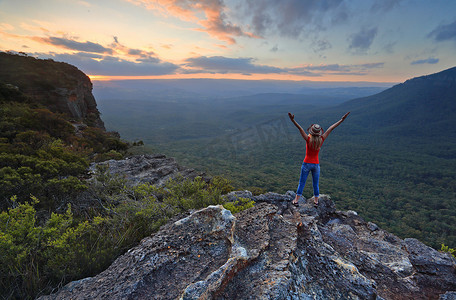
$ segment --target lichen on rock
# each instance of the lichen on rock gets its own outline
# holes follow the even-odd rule
[[[357,213],[338,211],[328,196],[321,196],[319,207],[314,207],[312,201],[303,199],[297,209],[290,204],[291,192],[284,195],[272,194],[254,196],[245,192],[231,193],[228,197],[248,197],[257,203],[254,207],[240,212],[234,216],[221,206],[211,206],[195,212],[183,219],[170,223],[119,258],[105,271],[94,277],[70,283],[55,294],[44,296],[39,299],[180,299],[184,300],[195,299],[439,299],[453,299],[451,291],[456,291],[456,260],[449,254],[439,252],[414,239],[401,239],[364,220]]]

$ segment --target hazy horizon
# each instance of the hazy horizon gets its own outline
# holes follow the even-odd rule
[[[0,1],[0,50],[22,52],[41,58],[48,58],[73,64],[94,79],[170,79],[195,78],[297,80],[357,82],[401,82],[409,78],[434,73],[454,66],[454,53],[456,46],[456,2],[443,0],[430,1],[408,0],[375,1],[353,0],[324,1],[304,0],[273,1],[269,0],[246,1],[232,0],[183,1],[171,0],[101,0],[96,2],[47,0],[36,2],[19,0],[15,1]]]
[[[154,96],[166,94],[166,98],[172,95],[175,98],[194,98],[203,96],[206,97],[224,98],[262,94],[276,93],[281,94],[300,94],[333,95],[338,98],[338,93],[350,94],[354,98],[374,94],[397,84],[398,83],[358,82],[343,82],[309,81],[273,80],[246,80],[224,79],[210,79],[201,78],[197,79],[153,79],[104,81],[92,80],[93,84],[93,93],[98,100],[111,98],[142,99]]]

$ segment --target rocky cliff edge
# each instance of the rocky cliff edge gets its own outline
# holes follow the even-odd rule
[[[163,226],[159,232],[145,239],[136,247],[117,259],[108,269],[96,276],[69,283],[56,293],[39,299],[255,299],[456,299],[456,277],[456,260],[447,253],[441,253],[414,239],[401,239],[383,230],[373,223],[365,221],[353,211],[336,211],[333,203],[328,196],[321,196],[319,206],[315,209],[310,200],[301,202],[298,208],[291,206],[292,192],[282,195],[270,193],[254,197],[249,191],[229,193],[228,198],[246,197],[256,200],[256,206],[234,215],[220,206],[211,206],[193,213],[187,217]]]
[[[76,67],[66,63],[40,59],[25,55],[21,55],[10,53],[0,52],[0,81],[18,89],[32,99],[54,112],[62,113],[73,119],[76,130],[80,124],[82,122],[90,126],[97,127],[105,130],[104,124],[100,117],[100,113],[97,108],[97,104],[92,92],[93,86],[89,77]]]

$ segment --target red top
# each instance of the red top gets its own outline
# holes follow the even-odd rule
[[[321,147],[317,150],[315,150],[311,147],[310,142],[310,137],[306,142],[306,155],[304,161],[306,163],[319,164],[319,157],[318,157]],[[322,145],[324,141],[324,140],[322,136]]]

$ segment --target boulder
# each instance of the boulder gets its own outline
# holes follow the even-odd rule
[[[192,180],[198,176],[202,177],[204,181],[209,181],[210,178],[203,173],[179,165],[174,158],[168,158],[164,155],[160,154],[146,154],[144,155],[136,155],[120,160],[110,160],[98,163],[91,164],[89,169],[92,174],[94,174],[97,165],[107,165],[109,173],[123,176],[128,180],[129,184],[134,184],[148,183],[160,186],[164,184],[169,180],[179,177],[186,179],[187,178]]]
[[[213,206],[197,211],[182,219],[163,226],[160,231],[145,239],[136,247],[117,259],[108,269],[96,276],[69,283],[56,293],[39,299],[200,299],[437,299],[455,299],[456,283],[456,261],[450,254],[438,252],[415,239],[402,239],[379,228],[376,224],[364,221],[355,211],[337,211],[329,196],[321,195],[319,206],[314,206],[311,199],[302,199],[298,208],[288,204],[294,196],[291,192],[284,195],[270,193],[254,197],[247,192],[236,192],[229,195],[232,199],[243,197],[256,200],[256,206],[233,215],[221,206]],[[287,203],[287,210],[283,211],[281,207]]]

